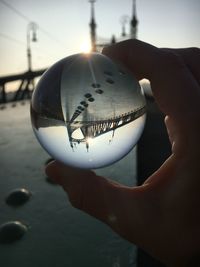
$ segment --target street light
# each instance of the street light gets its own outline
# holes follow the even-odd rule
[[[129,20],[129,16],[125,15],[124,15],[120,18],[120,22],[122,26],[122,32],[121,36],[124,37],[126,37],[127,33],[126,35],[126,28],[125,28],[127,23]]]
[[[38,41],[37,40],[37,37],[36,32],[38,28],[38,26],[35,22],[31,22],[28,24],[27,31],[27,51],[28,67],[28,71],[31,71],[32,69],[32,62],[31,45],[31,41],[34,42]]]

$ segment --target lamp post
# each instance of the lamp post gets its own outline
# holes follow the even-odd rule
[[[122,37],[126,37],[127,36],[126,31],[126,25],[129,20],[129,16],[125,15],[124,15],[120,18],[120,22],[122,26],[122,31],[121,35]]]
[[[36,29],[37,31],[38,25],[36,23],[32,22],[31,21],[28,25],[27,30],[27,53],[28,67],[28,71],[31,71],[32,69],[32,60],[31,45],[31,41],[34,42],[38,41],[37,40]]]

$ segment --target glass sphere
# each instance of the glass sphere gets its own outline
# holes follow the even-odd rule
[[[89,54],[76,54],[63,59],[56,63],[45,72],[41,78],[33,94],[31,104],[31,117],[33,129],[38,140],[43,147],[53,158],[64,163],[75,167],[95,169],[109,165],[119,160],[127,154],[134,146],[137,142],[143,130],[145,119],[145,99],[141,88],[138,82],[128,70],[123,67],[116,64],[109,58],[99,53],[91,53]]]

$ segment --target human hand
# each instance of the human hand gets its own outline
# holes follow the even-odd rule
[[[200,168],[199,159],[200,149],[199,145],[200,127],[200,53],[198,49],[180,49],[176,50],[160,49],[136,40],[128,40],[104,49],[103,53],[114,60],[122,63],[139,79],[146,78],[150,80],[155,99],[163,113],[167,115],[166,124],[172,146],[172,154],[166,161],[142,186],[130,188],[98,176],[93,171],[71,168],[57,162],[50,163],[47,167],[46,171],[49,176],[62,186],[67,193],[73,206],[84,211],[102,221],[123,237],[142,248],[168,266],[180,267],[189,266],[200,266],[200,214],[199,210],[200,198]]]

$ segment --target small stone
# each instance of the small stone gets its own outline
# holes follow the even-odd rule
[[[1,225],[0,226],[0,243],[11,243],[15,241],[20,239],[27,231],[28,230],[27,226],[19,221],[12,221],[5,223]]]
[[[18,206],[22,205],[27,202],[30,198],[31,196],[31,192],[28,190],[24,188],[20,188],[16,189],[10,192],[8,196],[6,198],[6,203],[9,205],[14,206]]]

